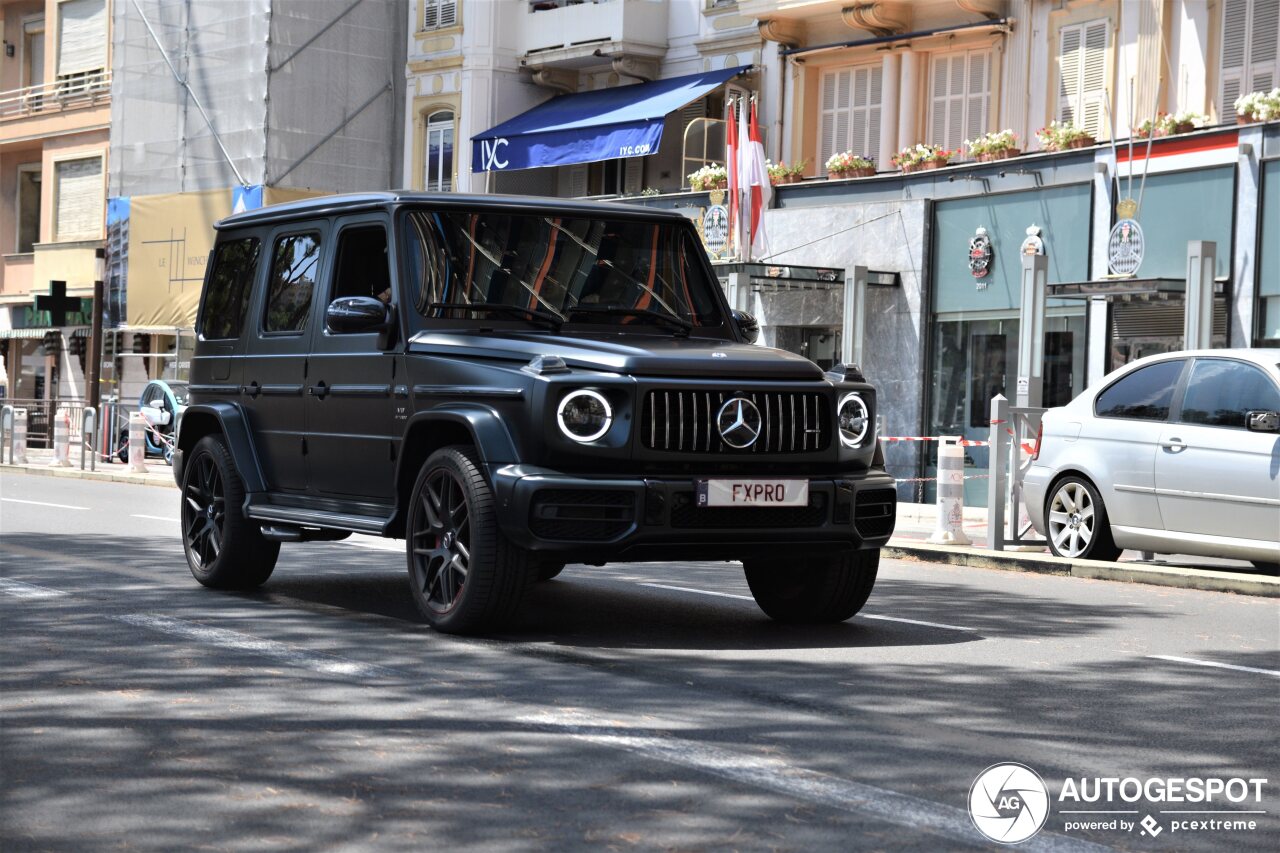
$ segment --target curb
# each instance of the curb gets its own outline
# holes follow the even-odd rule
[[[41,476],[109,482],[129,483],[140,485],[177,488],[171,474],[158,472],[153,476],[103,470],[92,471],[75,468],[55,468],[43,466],[38,464],[16,465],[5,463],[0,465],[0,473],[34,476]]]
[[[1280,577],[1262,576],[1205,569],[1192,569],[1085,560],[1070,560],[1037,553],[999,552],[981,549],[923,544],[890,544],[881,549],[886,557],[914,559],[960,566],[1019,572],[1031,572],[1097,580],[1127,582],[1194,590],[1223,592],[1280,599]]]

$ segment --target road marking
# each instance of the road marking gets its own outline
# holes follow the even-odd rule
[[[402,677],[406,674],[391,669],[316,653],[305,652],[285,644],[226,629],[211,627],[164,616],[135,613],[109,616],[111,619],[166,634],[196,641],[201,644],[234,649],[328,675],[364,677],[373,676]]]
[[[1209,667],[1255,673],[1280,677],[1280,671],[1229,664],[1175,656],[1161,655],[1149,655],[1150,658]]]
[[[965,632],[978,632],[979,629],[970,627],[960,626],[906,618],[867,614],[858,614],[862,618],[898,622]]]
[[[64,596],[68,593],[62,591],[25,583],[4,578],[0,578],[0,591],[17,598],[28,599],[44,599]]]
[[[62,509],[75,510],[89,510],[89,507],[62,504],[38,501],[10,498],[0,498],[0,501]]]
[[[151,520],[155,520],[164,522],[179,523],[181,520],[177,518],[165,517],[141,514],[131,514],[130,517]]]
[[[639,585],[649,587],[727,598],[750,601],[754,601],[753,596],[727,593],[683,587],[652,582],[640,582]],[[923,626],[968,632],[976,632],[980,629],[898,617],[880,615],[860,614],[863,618],[899,622]]]
[[[639,585],[649,587],[720,597],[751,601],[755,600],[751,596],[725,593],[684,587],[651,582],[640,582]]]
[[[608,719],[575,712],[554,715],[550,712],[518,719],[545,732],[564,735],[595,744],[612,747],[742,784],[863,816],[868,816],[915,831],[922,831],[967,844],[982,843],[966,810],[793,766],[777,758],[750,755],[648,729],[621,728]],[[1019,849],[1046,851],[1098,851],[1112,849],[1086,841],[1043,833],[1024,844]]]

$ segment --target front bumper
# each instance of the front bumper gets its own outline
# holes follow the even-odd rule
[[[834,478],[810,478],[808,507],[699,508],[695,501],[697,476],[671,477],[586,478],[528,466],[504,466],[492,472],[499,524],[507,538],[521,547],[571,562],[592,562],[684,559],[723,560],[794,555],[798,551],[841,551],[882,546],[892,534],[896,516],[896,481],[881,470]]]

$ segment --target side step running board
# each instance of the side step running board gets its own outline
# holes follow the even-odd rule
[[[287,542],[336,541],[345,539],[352,535],[351,531],[330,529],[308,528],[293,525],[273,524],[263,524],[261,528],[262,535],[270,541]]]
[[[390,517],[350,514],[268,504],[251,504],[247,508],[247,516],[256,521],[273,523],[272,527],[319,528],[379,535],[383,535],[390,521]]]

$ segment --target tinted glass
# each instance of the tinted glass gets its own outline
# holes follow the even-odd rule
[[[1280,411],[1280,393],[1271,379],[1259,368],[1245,363],[1216,359],[1197,359],[1193,366],[1183,403],[1180,419],[1184,422],[1216,426],[1245,428],[1245,412],[1252,410]]]
[[[207,339],[219,339],[238,338],[241,332],[255,274],[260,242],[255,237],[221,242],[215,250],[212,270],[205,292],[203,309],[201,315],[201,336]]]
[[[304,330],[310,309],[318,267],[320,242],[318,233],[285,236],[276,241],[273,254],[264,324],[265,332],[299,332]]]
[[[348,296],[371,296],[390,304],[392,294],[388,260],[386,229],[381,225],[348,228],[342,231],[339,239],[336,269],[330,299]]]
[[[1181,359],[1161,362],[1141,368],[1129,374],[1102,392],[1096,400],[1095,411],[1098,416],[1150,420],[1165,420],[1168,416],[1175,388],[1184,363]]]
[[[434,303],[502,304],[564,317],[578,306],[596,312],[590,322],[627,323],[630,319],[617,314],[606,319],[600,310],[646,311],[678,318],[697,326],[720,326],[722,322],[713,289],[719,286],[705,274],[701,247],[682,224],[458,211],[441,212],[413,211],[407,216],[411,290],[419,313],[431,317],[466,317],[430,306]]]

